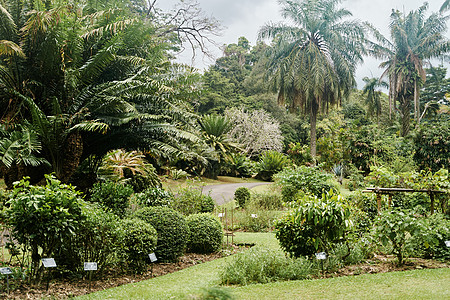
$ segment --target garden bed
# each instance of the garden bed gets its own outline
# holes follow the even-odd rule
[[[84,280],[76,279],[72,280],[60,279],[55,279],[51,281],[48,292],[44,282],[39,286],[34,288],[24,283],[18,284],[10,280],[12,287],[14,283],[14,288],[11,290],[9,295],[5,293],[0,294],[0,299],[40,299],[51,296],[52,298],[61,299],[82,295],[111,288],[122,285],[141,281],[175,272],[195,265],[203,263],[222,257],[223,253],[203,254],[199,254],[189,253],[181,257],[177,263],[155,263],[152,270],[150,269],[146,272],[139,275],[110,273],[105,275],[103,279],[92,279],[91,286],[89,290],[89,281],[87,278]]]
[[[189,253],[180,258],[179,262],[175,263],[157,263],[153,265],[153,271],[149,270],[143,274],[139,275],[119,274],[121,275],[110,274],[106,275],[103,279],[93,280],[89,289],[89,280],[66,280],[56,279],[51,282],[48,292],[45,289],[45,283],[43,283],[37,288],[31,288],[24,284],[17,286],[7,295],[6,293],[0,294],[0,298],[15,299],[41,299],[47,297],[62,299],[73,297],[111,288],[125,284],[138,282],[171,273],[199,264],[223,257],[223,253],[217,253],[205,255]],[[364,263],[344,267],[335,272],[328,272],[316,278],[327,278],[391,272],[424,269],[449,268],[448,264],[440,261],[411,258],[402,266],[396,265],[394,256],[381,256],[377,255],[373,259],[369,259]],[[239,251],[239,248],[235,247],[234,252]]]

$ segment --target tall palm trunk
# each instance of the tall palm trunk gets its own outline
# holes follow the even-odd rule
[[[316,147],[316,127],[318,108],[318,99],[314,99],[311,104],[310,123],[310,145],[311,155],[314,159],[316,156],[316,152],[317,154]]]
[[[414,83],[414,103],[415,115],[415,119],[417,122],[418,125],[420,121],[420,108],[419,97],[420,93],[418,88],[417,79]]]
[[[402,127],[401,136],[404,137],[408,135],[410,128],[410,115],[411,107],[410,102],[411,102],[409,98],[404,96],[400,96],[402,100],[400,104],[402,123]]]

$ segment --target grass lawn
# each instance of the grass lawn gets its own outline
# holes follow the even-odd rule
[[[334,278],[329,279],[279,282],[267,284],[258,284],[240,287],[228,287],[236,299],[364,299],[450,299],[450,291],[448,283],[450,282],[450,269],[429,269],[420,270]],[[219,272],[233,256],[229,256],[192,267],[167,275],[151,279],[137,283],[133,283],[91,294],[82,296],[76,299],[191,299],[200,293],[203,288],[219,285]],[[254,243],[258,246],[273,249],[280,249],[273,233],[251,233],[237,232],[234,240],[238,243]]]
[[[236,299],[275,299],[279,300],[284,299],[450,299],[450,269],[446,269],[432,269],[385,273],[376,274],[316,280],[295,281],[264,284],[251,285],[243,287],[231,288]]]

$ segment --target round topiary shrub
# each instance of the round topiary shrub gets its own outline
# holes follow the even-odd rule
[[[245,187],[241,187],[237,188],[234,194],[234,198],[238,204],[239,207],[243,208],[250,199],[251,196],[250,193],[249,189]]]
[[[148,207],[161,206],[166,207],[170,207],[171,204],[174,198],[173,194],[172,193],[161,188],[148,188],[142,192],[134,195],[137,201],[140,205]]]
[[[136,273],[142,273],[146,268],[148,264],[148,254],[155,251],[157,243],[157,232],[153,226],[143,220],[136,218],[126,219],[122,220],[119,230],[120,230],[120,243],[122,247],[122,258],[124,262],[126,262],[128,269]]]
[[[186,248],[187,240],[189,234],[189,230],[185,218],[178,212],[172,209],[165,207],[146,207],[135,212],[134,216],[143,220],[149,223],[156,229],[158,236],[157,246],[155,252],[155,253],[159,261],[168,262],[176,261],[179,257],[183,255]]]
[[[200,214],[191,215],[186,218],[187,224],[190,231],[188,241],[188,247],[189,251],[196,253],[210,253],[215,252],[219,250],[221,246],[223,238],[223,233],[222,226],[218,219],[212,215],[207,213]]]
[[[203,213],[210,213],[214,211],[215,206],[215,202],[211,196],[209,195],[202,197],[201,201],[201,205],[200,212]]]
[[[97,183],[93,186],[90,200],[93,202],[101,203],[105,208],[111,211],[120,217],[124,217],[125,212],[129,205],[129,200],[134,190],[129,186],[117,183],[111,182],[105,182],[103,183]]]

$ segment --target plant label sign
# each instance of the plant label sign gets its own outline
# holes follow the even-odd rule
[[[55,258],[42,258],[41,260],[45,268],[52,268],[57,267],[56,263],[54,259]]]
[[[253,218],[257,218],[258,217],[257,214],[251,214],[252,219]]]
[[[220,218],[224,217],[224,213],[219,213],[218,216]]]
[[[445,241],[445,245],[448,247],[450,247],[450,241]]]
[[[157,261],[157,257],[156,257],[155,253],[152,253],[148,254],[149,258],[152,263]]]
[[[316,259],[321,260],[325,260],[327,256],[325,252],[321,252],[319,253],[315,253]]]
[[[7,275],[13,274],[12,270],[10,269],[12,268],[6,267],[2,267],[4,268],[0,268],[0,274]]]
[[[84,265],[84,270],[87,271],[96,271],[97,269],[97,262],[85,262]]]

